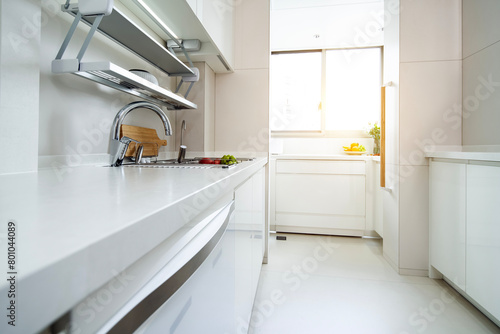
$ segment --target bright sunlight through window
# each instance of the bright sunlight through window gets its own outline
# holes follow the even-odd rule
[[[380,105],[381,65],[381,48],[367,48],[366,49],[328,50],[294,53],[290,52],[273,54],[271,62],[271,97],[272,105],[271,128],[272,132],[287,131],[319,131],[335,136],[335,131],[365,130],[368,124],[379,121]]]
[[[380,109],[381,65],[381,53],[379,48],[372,49],[344,50],[330,50],[326,51],[326,99],[325,103],[326,109],[326,130],[360,130],[366,127],[368,123],[378,120]]]
[[[322,52],[307,52],[303,53],[286,53],[273,55],[271,59],[271,66],[272,70],[271,79],[272,110],[271,129],[279,131],[317,131],[321,130],[321,112],[319,108],[321,101],[321,83],[322,69],[321,64],[322,56]]]

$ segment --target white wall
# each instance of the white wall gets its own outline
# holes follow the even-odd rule
[[[66,34],[73,19],[70,15],[56,11],[50,7],[44,6],[44,10],[51,18],[42,26],[41,41],[40,72],[40,120],[39,153],[41,166],[70,165],[95,162],[96,157],[107,157],[111,123],[115,115],[123,106],[138,99],[126,94],[70,74],[52,74],[51,64]],[[99,33],[96,33],[82,61],[97,61],[108,60],[126,69],[138,68],[147,70],[155,75],[163,87],[173,88],[174,80],[148,63],[119,46]],[[162,148],[160,152],[177,150],[174,138],[166,137],[161,123],[157,115],[148,110],[138,110],[131,113],[125,120],[126,124],[155,128],[161,139],[167,139],[167,148]],[[81,23],[63,58],[75,57],[88,30],[87,26]],[[167,115],[175,127],[175,111],[166,111]]]
[[[382,30],[384,20],[383,11],[384,2],[380,0],[348,1],[331,0],[313,1],[290,1],[276,0],[272,2],[271,27],[271,51],[352,47],[373,46],[383,45],[383,38],[384,34]]]
[[[496,150],[500,149],[500,133],[497,128],[500,123],[500,91],[499,87],[500,77],[500,20],[500,2],[487,0],[463,0],[463,95],[464,99],[463,114],[463,145],[467,147],[488,150],[492,148]],[[450,116],[456,118],[460,115],[456,113]]]
[[[281,154],[318,155],[334,155],[345,154],[342,146],[349,146],[353,143],[358,143],[364,146],[370,155],[373,151],[374,142],[372,138],[271,138],[270,153]]]
[[[38,121],[39,99],[39,77],[38,73],[40,64],[40,31],[38,27],[41,14],[39,1],[24,1],[0,0],[0,138],[3,146],[2,159],[0,166],[0,174],[22,172],[32,172],[37,170],[38,164]]]
[[[234,12],[235,18],[234,45],[235,59],[234,74],[216,74],[216,102],[215,125],[215,150],[229,152],[268,152],[269,147],[269,23],[270,7],[269,0],[254,0],[250,1],[235,2]]]
[[[198,109],[194,110],[181,110],[177,111],[177,121],[175,138],[176,142],[175,147],[180,146],[181,126],[184,119],[186,122],[186,129],[184,132],[183,144],[187,146],[187,155],[200,153],[206,151],[214,151],[214,133],[215,101],[215,74],[211,68],[205,63],[193,63],[200,71],[200,79],[193,87],[187,99],[198,105]],[[189,86],[186,82],[180,92],[185,92]]]

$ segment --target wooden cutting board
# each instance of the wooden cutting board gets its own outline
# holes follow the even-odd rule
[[[155,129],[134,126],[122,124],[120,131],[120,138],[124,136],[131,138],[138,141],[142,143],[144,147],[143,156],[145,157],[158,156],[159,147],[167,145],[167,141],[159,138]],[[126,153],[125,157],[135,157],[136,152],[138,144],[132,142],[129,146],[129,148]]]

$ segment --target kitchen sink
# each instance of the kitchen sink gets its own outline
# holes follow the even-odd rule
[[[130,167],[153,168],[176,168],[199,169],[229,169],[235,167],[240,163],[246,161],[251,161],[255,158],[235,158],[239,163],[230,165],[220,164],[200,164],[199,161],[203,158],[194,158],[192,159],[185,159],[182,163],[177,162],[177,159],[159,160],[148,162],[134,163],[136,162],[126,163],[122,164],[123,167]],[[215,158],[209,158],[213,160],[217,158]]]

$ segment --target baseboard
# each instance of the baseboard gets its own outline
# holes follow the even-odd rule
[[[399,270],[399,274],[405,276],[410,276],[427,277],[429,276],[429,272],[428,270],[416,269],[410,269],[400,268]]]
[[[287,233],[291,233],[314,234],[323,235],[342,236],[361,237],[365,234],[363,230],[336,229],[330,228],[302,227],[282,225],[276,225],[276,232]]]

